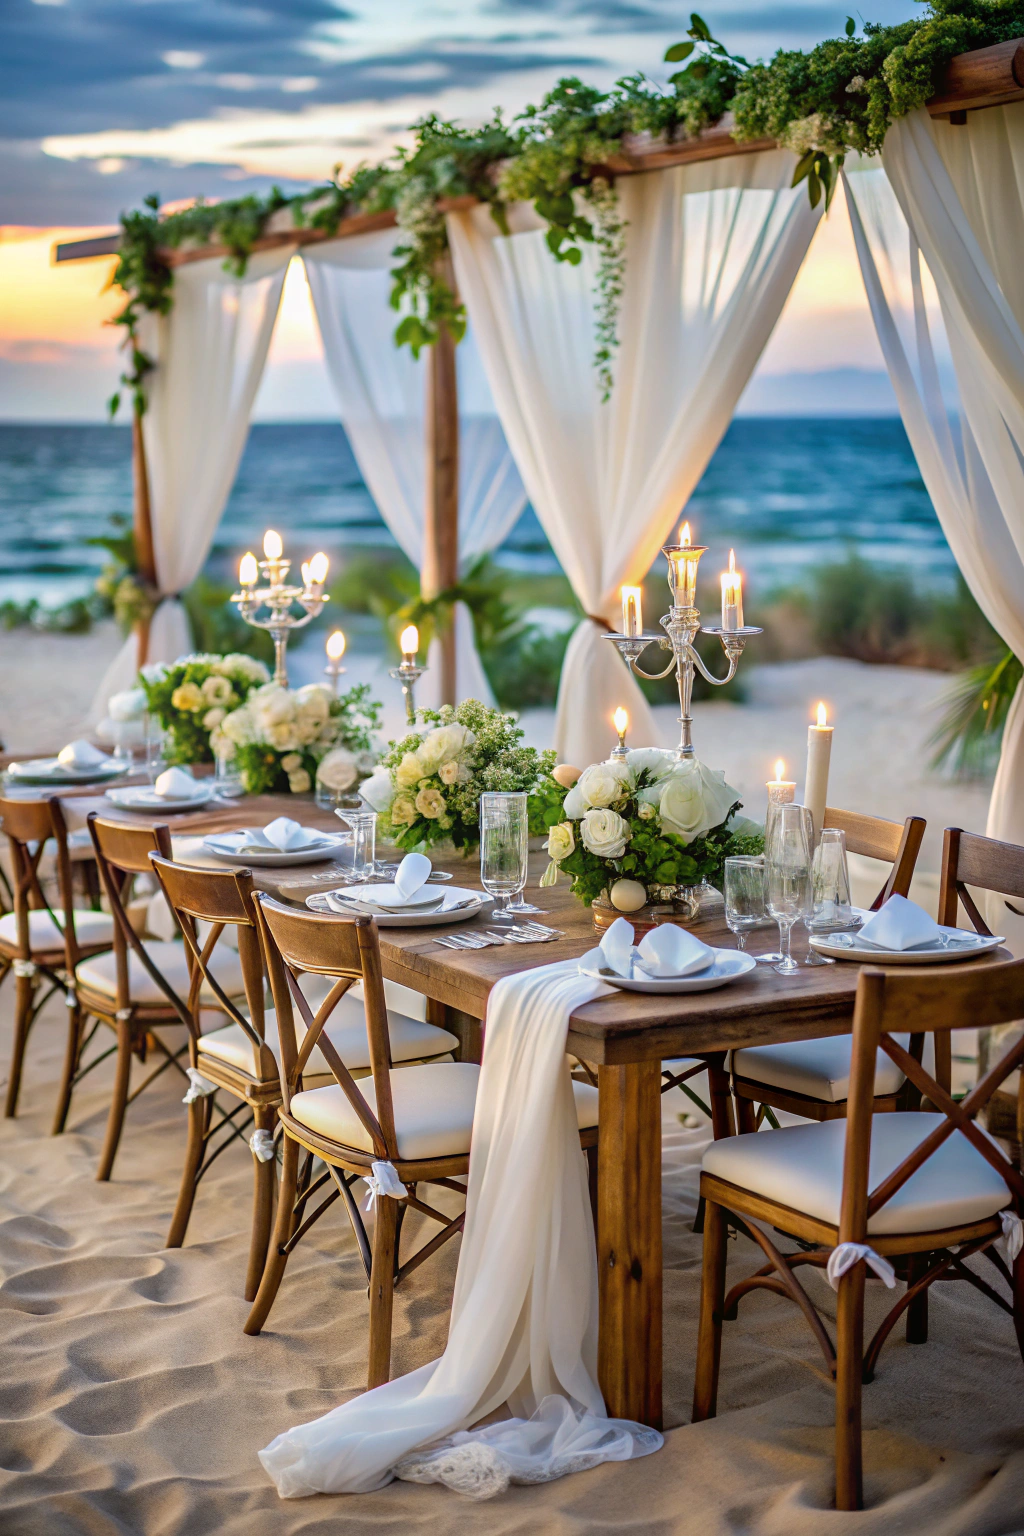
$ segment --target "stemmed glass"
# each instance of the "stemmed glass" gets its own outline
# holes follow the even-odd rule
[[[786,804],[779,807],[771,827],[770,838],[766,851],[766,890],[768,911],[778,924],[782,957],[774,967],[780,974],[793,974],[800,969],[790,954],[791,932],[795,922],[810,915],[813,910],[812,865],[812,826],[810,813],[804,806]]]
[[[726,924],[736,937],[738,950],[746,950],[747,933],[764,921],[766,915],[765,896],[765,868],[763,858],[754,856],[733,856],[726,858],[724,868],[724,894]],[[756,956],[758,960],[780,961],[781,954],[767,956]]]
[[[525,793],[486,793],[480,796],[480,857],[481,883],[489,895],[501,899],[503,905],[493,911],[492,920],[498,922],[515,922],[515,914],[511,909],[511,900],[525,888],[527,876],[528,832],[527,797]]]

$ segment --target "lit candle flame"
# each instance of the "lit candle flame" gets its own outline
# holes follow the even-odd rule
[[[346,639],[342,631],[338,630],[330,635],[326,642],[326,654],[330,661],[338,663],[346,651]]]
[[[308,588],[311,584],[311,566],[310,562],[303,562],[301,566],[301,573],[304,585]]]
[[[735,557],[734,549],[730,549],[729,556],[729,564],[728,569],[731,576],[736,576]]]
[[[419,634],[416,625],[410,625],[402,631],[399,643],[403,656],[414,659],[419,649]]]
[[[266,532],[263,543],[264,554],[267,560],[273,561],[281,559],[283,551],[283,542],[280,535],[272,529]]]
[[[314,585],[322,585],[326,578],[329,567],[329,559],[323,551],[315,553],[309,564],[310,579]]]
[[[258,578],[258,567],[256,559],[252,552],[247,552],[241,559],[239,567],[239,582],[242,587],[254,586]]]
[[[783,782],[783,778],[785,770],[785,761],[782,759],[777,759],[775,765],[775,782]]]
[[[628,714],[624,707],[619,706],[614,712],[613,718],[615,730],[620,737],[624,736],[628,728],[629,722]]]
[[[825,727],[827,724],[827,716],[826,707],[823,702],[819,702],[817,709],[817,723],[818,727]]]
[[[687,547],[691,545],[691,532],[689,524],[687,520],[681,527],[679,535],[679,544]]]

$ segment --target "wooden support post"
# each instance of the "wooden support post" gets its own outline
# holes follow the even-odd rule
[[[426,498],[421,593],[428,600],[456,585],[458,578],[459,446],[459,410],[456,365],[456,343],[442,324],[437,341],[431,347],[427,375],[426,414]],[[442,703],[457,703],[455,630],[453,622],[441,637],[442,667],[440,693]],[[445,280],[455,289],[450,260],[446,264]]]
[[[132,414],[133,516],[134,538],[139,580],[155,589],[157,581],[152,525],[149,479],[142,426],[142,415],[136,407]],[[140,620],[136,628],[138,647],[137,663],[140,668],[147,662],[149,635],[149,620]]]
[[[662,1424],[662,1287],[660,1063],[656,1061],[622,1066],[598,1066],[599,1109],[597,1246],[600,1300],[599,1343],[599,1380],[609,1415],[638,1421],[659,1429]]]

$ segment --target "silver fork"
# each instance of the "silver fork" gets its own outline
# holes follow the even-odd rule
[[[487,947],[491,947],[494,941],[482,933],[471,935],[467,934],[439,936],[433,940],[436,944],[453,949],[481,949]]]

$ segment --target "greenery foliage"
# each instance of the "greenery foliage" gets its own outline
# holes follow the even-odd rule
[[[345,217],[393,210],[402,236],[395,250],[392,302],[400,314],[394,339],[416,351],[435,340],[441,326],[459,340],[466,318],[450,284],[444,213],[449,200],[470,196],[488,204],[500,228],[506,229],[505,204],[516,199],[531,202],[544,223],[553,257],[579,264],[582,244],[597,242],[598,257],[595,365],[605,397],[611,388],[625,236],[609,167],[632,134],[645,133],[671,140],[700,132],[732,112],[732,135],[739,140],[776,139],[800,154],[794,182],[806,180],[811,203],[831,199],[843,158],[849,152],[877,153],[891,121],[919,106],[936,92],[947,64],[957,54],[1024,34],[1024,0],[927,0],[921,17],[892,26],[847,20],[845,34],[807,51],[779,50],[771,60],[749,64],[713,38],[705,21],[694,13],[685,39],[668,50],[666,60],[681,65],[664,88],[640,74],[625,77],[605,92],[570,76],[508,125],[498,111],[480,127],[467,128],[431,115],[415,125],[414,143],[377,166],[359,166],[350,174],[291,197],[275,187],[267,196],[204,203],[161,217],[157,197],[123,216],[120,256],[114,279],[127,298],[114,323],[124,327],[129,362],[121,381],[139,411],[145,408],[145,380],[154,363],[139,344],[138,325],[145,313],[167,314],[173,301],[173,274],[165,252],[202,244],[224,246],[229,269],[242,273],[254,245],[275,218],[334,235]]]
[[[944,714],[932,741],[935,751],[933,766],[946,768],[962,778],[984,778],[995,766],[1010,705],[1024,674],[1021,662],[1008,648],[998,660],[986,662],[969,669],[958,677],[946,695]]]
[[[210,741],[212,732],[222,723],[226,715],[245,701],[251,691],[268,682],[269,675],[264,664],[243,655],[195,654],[169,665],[155,665],[144,668],[140,676],[140,683],[146,695],[147,709],[158,718],[166,733],[165,756],[169,764],[189,765],[214,761]]]

